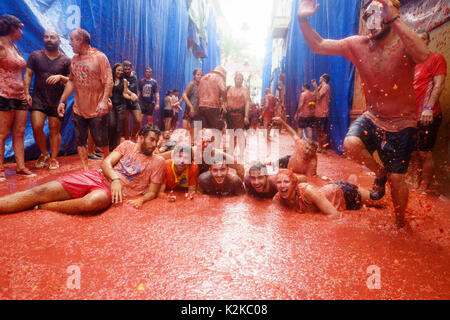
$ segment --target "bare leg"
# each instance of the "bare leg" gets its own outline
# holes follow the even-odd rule
[[[46,117],[48,117],[43,113],[39,111],[32,111],[31,114],[31,120],[33,131],[33,135],[36,142],[40,150],[42,155],[46,156],[48,155],[47,146],[47,137],[43,130]]]
[[[90,132],[90,130],[89,129],[88,136],[88,150],[87,148],[88,155],[92,155],[95,154],[95,144]]]
[[[60,135],[61,122],[58,118],[54,117],[48,117],[49,121],[50,137],[51,159],[56,159],[59,153],[61,144],[61,133]]]
[[[78,146],[77,149],[79,155],[82,163],[83,169],[83,170],[87,170],[89,169],[88,164],[88,148],[85,146]],[[95,145],[94,146],[95,148]]]
[[[411,156],[409,170],[409,174],[411,177],[411,181],[412,185],[418,188],[420,187],[420,183],[422,178],[422,160],[418,151],[414,151]]]
[[[17,166],[17,170],[21,170],[25,168],[24,153],[24,142],[25,126],[28,114],[28,110],[16,110],[15,112],[13,125],[12,129],[13,139],[13,148],[15,155],[16,162]]]
[[[59,212],[63,213],[76,215],[79,214],[88,214],[97,212],[105,209],[111,204],[111,200],[105,191],[99,190],[95,190],[80,199],[75,199],[51,202],[40,205],[39,208],[41,209]]]
[[[14,119],[14,111],[0,111],[0,170],[3,170],[3,165],[5,150],[5,141],[6,139],[9,135]]]
[[[141,127],[142,119],[142,115],[141,110],[133,110],[131,111],[133,118],[133,123],[132,138],[130,138],[134,141],[137,141],[137,137]]]
[[[297,131],[297,132],[301,139],[302,138],[303,140],[303,129],[302,128],[298,128]]]
[[[43,185],[35,187],[26,191],[20,192],[0,198],[0,213],[10,213],[22,211],[32,208],[36,205],[45,203],[53,201],[58,201],[71,199],[71,197],[58,181],[53,181]]]
[[[344,139],[344,147],[346,151],[352,159],[359,163],[365,165],[369,169],[375,173],[377,178],[382,178],[385,174],[384,169],[376,162],[372,156],[367,150],[360,138],[353,136],[351,136]]]
[[[404,225],[404,218],[407,205],[409,192],[408,187],[405,181],[405,174],[393,174],[393,173],[389,175],[389,181],[391,188],[391,194],[395,212],[396,216],[396,220],[395,223],[398,228],[402,228]]]
[[[422,180],[420,185],[421,189],[428,190],[430,188],[432,181],[435,167],[432,152],[418,152],[420,153],[420,157],[422,160],[423,165],[422,168]]]

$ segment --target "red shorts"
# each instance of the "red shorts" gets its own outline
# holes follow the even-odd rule
[[[70,195],[74,199],[78,199],[83,197],[87,194],[95,190],[101,190],[105,192],[109,197],[111,196],[110,187],[107,183],[103,174],[100,170],[89,170],[84,172],[71,174],[60,178],[57,180]]]

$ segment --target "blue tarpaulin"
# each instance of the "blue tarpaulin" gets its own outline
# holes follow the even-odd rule
[[[264,91],[266,88],[270,88],[271,83],[272,69],[272,53],[273,45],[272,28],[270,28],[268,32],[266,43],[266,53],[262,74],[262,98],[265,96]]]
[[[321,75],[325,73],[329,74],[331,78],[330,82],[332,90],[330,110],[329,133],[331,146],[339,152],[343,151],[342,143],[349,126],[349,116],[352,103],[354,79],[354,65],[342,56],[331,56],[314,54],[304,39],[299,28],[297,17],[297,12],[301,0],[294,0],[292,5],[291,22],[289,27],[286,60],[286,108],[292,119],[297,107],[302,84],[314,79],[318,82]],[[317,13],[309,19],[313,28],[324,38],[341,39],[358,33],[360,5],[358,1],[318,0],[320,6]]]
[[[35,50],[43,48],[43,34],[46,29],[54,29],[62,36],[61,48],[69,57],[73,55],[68,39],[70,32],[80,27],[87,30],[91,35],[91,45],[106,54],[111,64],[128,60],[132,62],[139,78],[144,76],[145,67],[150,66],[153,70],[153,76],[160,84],[161,106],[163,102],[164,92],[176,88],[182,93],[188,82],[192,80],[192,71],[196,68],[201,68],[202,62],[196,59],[188,48],[188,36],[189,16],[186,0],[135,0],[131,1],[119,0],[17,0],[15,1],[0,1],[0,14],[11,14],[17,16],[24,24],[24,34],[21,40],[16,43],[23,57],[28,60],[29,54]],[[208,65],[220,65],[220,41],[215,23],[214,15],[210,12],[207,32],[208,30]],[[71,108],[68,108],[67,116],[62,127],[62,140],[61,153],[68,154],[76,152],[71,117]],[[34,141],[30,120],[28,118],[25,137],[26,160],[36,158],[40,153]],[[5,159],[13,157],[11,136],[6,141]],[[159,111],[155,116],[157,124],[161,125],[161,114]]]

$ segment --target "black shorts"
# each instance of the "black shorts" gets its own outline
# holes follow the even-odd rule
[[[222,113],[220,108],[200,107],[199,108],[199,109],[197,117],[198,121],[202,121],[202,128],[210,128],[215,129],[222,130],[224,126],[224,122],[222,117]]]
[[[320,117],[315,117],[314,119],[313,128],[320,129],[318,130],[324,131],[326,130],[328,119],[328,117],[318,118]]]
[[[342,190],[343,191],[346,204],[346,210],[357,210],[361,209],[362,205],[362,201],[360,192],[359,191],[357,186],[347,182],[340,181],[330,182],[339,186]]]
[[[57,118],[61,121],[63,121],[64,118],[59,117],[57,111],[57,106],[56,108],[42,105],[37,105],[33,104],[30,112],[37,111],[44,113],[44,114],[49,117],[53,117]]]
[[[300,117],[298,121],[298,127],[301,128],[313,127],[314,123],[314,117]]]
[[[154,109],[155,106],[153,102],[143,102],[143,100],[140,104],[140,108],[142,113],[143,114],[151,116],[153,115]]]
[[[411,154],[415,147],[415,142],[417,130],[416,128],[409,127],[397,132],[390,132],[376,126],[370,119],[363,115],[362,115],[352,124],[347,134],[347,137],[352,136],[360,138],[368,150],[372,155],[376,150],[386,170],[390,173],[403,174],[407,172]]]
[[[244,129],[245,125],[244,121],[245,119],[245,110],[243,109],[239,109],[237,110],[232,110],[228,111],[227,118],[228,125],[228,129],[235,129],[233,130],[240,129]]]
[[[96,146],[101,147],[105,147],[109,145],[109,116],[108,114],[101,117],[90,118],[88,119],[82,117],[76,114],[73,114],[74,130],[76,142],[77,146],[87,146],[88,142],[88,132],[89,130]]]
[[[0,96],[0,111],[4,111],[23,110],[27,110],[27,104],[25,100],[10,99]]]
[[[422,125],[419,121],[418,126],[416,145],[416,151],[430,152],[433,150],[437,137],[439,128],[442,122],[442,113],[433,118],[433,122],[427,126]]]
[[[141,110],[140,106],[138,102],[132,102],[128,100],[127,99],[126,108],[128,111]]]
[[[173,111],[174,110],[170,110],[164,109],[163,116],[164,114],[164,118],[172,118],[174,114]]]

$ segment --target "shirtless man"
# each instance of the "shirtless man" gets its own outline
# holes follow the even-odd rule
[[[318,87],[314,79],[312,82],[314,89],[314,93],[316,96],[316,106],[315,110],[313,127],[315,128],[318,140],[318,153],[326,153],[327,134],[326,131],[328,121],[330,105],[330,100],[331,92],[329,82],[331,77],[327,74],[323,74],[320,78]]]
[[[41,152],[41,154],[35,164],[35,168],[43,168],[48,164],[49,169],[53,170],[60,168],[57,159],[61,144],[61,136],[60,132],[61,124],[63,119],[58,117],[57,110],[60,98],[64,90],[65,83],[69,80],[68,76],[70,71],[71,60],[58,49],[61,43],[60,37],[57,32],[52,30],[47,30],[44,34],[44,49],[35,51],[30,54],[27,63],[27,68],[24,77],[25,92],[28,105],[31,107],[31,121],[35,140]],[[46,118],[48,118],[48,125],[50,133],[50,143],[51,155],[47,150],[47,137],[43,130]],[[35,75],[34,89],[31,97],[30,90],[33,74]]]
[[[12,213],[27,210],[32,208],[49,210],[69,214],[86,214],[95,213],[105,209],[112,204],[121,203],[124,197],[138,197],[128,202],[139,210],[144,203],[156,198],[165,173],[165,163],[163,158],[152,154],[157,144],[160,134],[159,130],[150,125],[145,125],[139,133],[138,142],[125,141],[116,148],[102,163],[101,170],[91,170],[80,173],[71,174],[50,182],[25,191],[6,196],[0,199],[0,213]]]
[[[96,146],[101,149],[105,158],[109,153],[108,124],[108,116],[110,100],[112,93],[113,84],[111,67],[105,54],[90,46],[90,35],[86,30],[78,29],[71,33],[70,38],[70,43],[75,54],[72,60],[71,65],[70,76],[60,100],[58,107],[58,115],[63,118],[67,100],[75,89],[75,100],[73,108],[74,115],[73,116],[75,135],[78,153],[80,156],[84,170],[88,170],[88,132],[90,132]]]
[[[198,189],[200,193],[211,195],[222,196],[227,196],[240,195],[246,192],[241,179],[238,176],[230,174],[228,166],[224,161],[222,157],[217,157],[213,159],[213,164],[210,165],[209,171],[204,173],[200,175],[198,183]]]
[[[198,90],[199,108],[197,116],[197,120],[202,121],[202,128],[211,128],[219,130],[222,130],[224,125],[222,115],[226,113],[227,107],[226,70],[221,66],[215,68],[212,72],[202,77],[199,83]]]
[[[277,101],[275,96],[271,93],[269,88],[265,89],[264,105],[263,120],[264,128],[267,129],[269,128],[269,124],[274,116],[275,116],[276,103]]]
[[[400,0],[382,0],[370,1],[366,7],[363,18],[367,24],[369,36],[354,36],[341,40],[322,39],[312,28],[307,19],[318,11],[319,4],[315,5],[315,0],[302,0],[298,13],[298,21],[304,37],[313,52],[320,54],[335,55],[343,55],[353,63],[360,73],[368,110],[352,124],[344,142],[344,147],[349,155],[358,162],[362,163],[377,175],[371,195],[372,200],[381,199],[385,193],[385,183],[389,180],[396,217],[395,225],[400,228],[404,226],[404,218],[409,192],[405,178],[414,144],[414,136],[416,132],[415,97],[413,86],[414,70],[415,64],[425,61],[429,55],[429,51],[425,43],[400,19],[398,11]],[[385,167],[381,167],[374,159],[372,154],[376,149]]]
[[[303,135],[303,128],[305,131],[305,135],[307,139],[312,139],[312,128],[314,120],[315,109],[316,103],[316,97],[312,91],[310,85],[307,83],[302,86],[302,91],[299,101],[298,108],[294,116],[294,120],[298,122],[298,134],[302,139]]]
[[[235,85],[228,90],[227,95],[227,102],[228,116],[230,127],[227,129],[242,129],[249,124],[249,116],[250,94],[248,88],[244,87],[243,82],[244,78],[241,72],[237,72],[234,77]]]
[[[311,176],[317,175],[317,153],[316,155],[317,145],[311,140],[304,140],[296,133],[294,129],[287,124],[284,120],[278,117],[274,117],[273,121],[278,123],[285,127],[287,131],[292,137],[294,140],[295,145],[293,154],[280,159],[279,162],[279,166],[282,168],[287,168],[292,170],[296,176],[298,181],[302,182],[306,181],[306,177]]]
[[[267,174],[267,167],[263,163],[257,162],[250,167],[248,175],[245,178],[244,183],[248,194],[258,198],[268,198],[272,199],[277,192],[276,184],[274,177]]]

